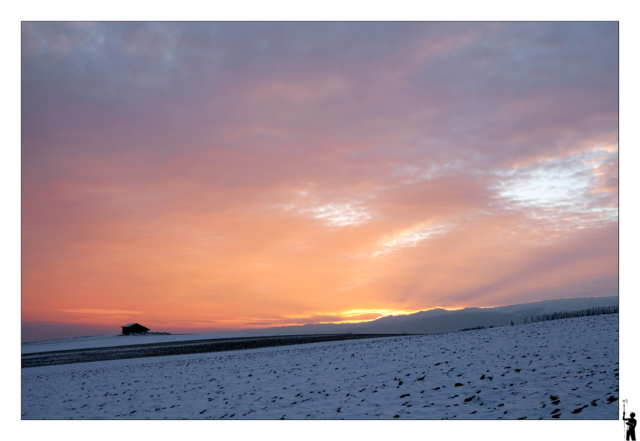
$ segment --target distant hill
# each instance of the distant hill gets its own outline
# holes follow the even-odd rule
[[[272,327],[261,329],[250,329],[239,331],[237,333],[294,335],[307,334],[358,333],[389,334],[393,333],[428,334],[451,332],[481,326],[498,326],[524,323],[525,317],[573,311],[600,307],[619,306],[619,296],[609,297],[595,297],[549,300],[491,308],[468,308],[452,311],[441,309],[422,311],[413,314],[383,317],[373,321],[354,324],[311,324],[295,326]]]

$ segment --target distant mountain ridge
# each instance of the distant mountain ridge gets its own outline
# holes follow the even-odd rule
[[[451,311],[440,308],[418,312],[413,314],[383,317],[370,322],[342,324],[312,324],[241,330],[237,333],[266,334],[284,334],[288,335],[303,334],[363,333],[378,334],[408,333],[413,334],[429,334],[451,332],[481,326],[498,326],[524,323],[525,317],[582,310],[601,307],[619,306],[619,296],[593,297],[549,300],[490,308],[481,308],[473,307]]]

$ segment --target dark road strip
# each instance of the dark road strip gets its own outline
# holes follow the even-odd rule
[[[224,339],[196,340],[113,347],[42,352],[22,355],[22,368],[101,361],[150,357],[207,353],[282,346],[323,342],[400,336],[396,334],[326,334],[319,335],[278,336],[268,337],[247,337]]]

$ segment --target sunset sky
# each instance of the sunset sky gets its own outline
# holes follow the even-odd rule
[[[22,285],[22,321],[118,327],[136,321],[156,331],[200,332],[295,324],[358,321],[434,308],[488,307],[569,297],[618,295],[618,23],[517,22],[247,23],[67,23],[23,22],[22,27]]]

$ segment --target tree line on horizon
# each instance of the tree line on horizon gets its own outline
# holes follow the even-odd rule
[[[524,324],[563,319],[569,318],[593,316],[598,315],[619,313],[619,306],[610,306],[608,307],[601,307],[585,309],[574,311],[562,312],[558,312],[551,314],[546,314],[535,316],[524,317]],[[475,327],[461,329],[459,332],[493,328],[494,326],[479,326]],[[513,320],[510,325],[514,325]]]
[[[608,307],[600,307],[568,312],[558,312],[551,314],[545,314],[537,316],[530,316],[530,323],[537,323],[537,322],[554,320],[570,318],[590,316],[606,314],[613,314],[619,312],[619,306],[610,306]],[[525,324],[529,322],[527,317],[525,317],[524,322]]]

